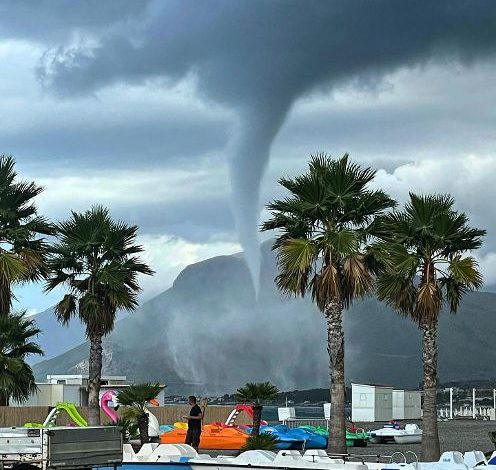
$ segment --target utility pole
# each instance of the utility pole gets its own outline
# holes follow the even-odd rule
[[[451,421],[453,418],[453,388],[450,388],[450,402],[449,417]],[[496,399],[496,392],[495,394],[495,401]]]
[[[472,416],[474,420],[476,417],[476,407],[475,409],[476,404],[476,400],[475,396],[476,390],[477,389],[473,388],[472,393]]]

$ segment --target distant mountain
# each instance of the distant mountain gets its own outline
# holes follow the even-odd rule
[[[31,317],[35,320],[37,325],[42,331],[36,340],[44,352],[44,360],[50,359],[63,353],[84,341],[85,341],[85,330],[81,323],[77,320],[72,321],[66,326],[57,321],[52,307]],[[39,357],[35,356],[30,360],[35,361],[39,361]]]
[[[51,359],[64,353],[85,341],[86,337],[85,332],[85,328],[78,319],[73,319],[67,326],[60,323],[55,316],[53,307],[34,315],[30,318],[34,319],[41,332],[36,341],[41,347],[44,352],[43,360]],[[33,356],[29,359],[31,363],[41,362],[39,356]],[[118,313],[118,320],[126,317],[128,313]]]
[[[212,393],[231,392],[242,383],[252,380],[271,380],[284,390],[326,387],[329,375],[324,319],[309,299],[286,299],[277,290],[273,282],[276,272],[275,259],[267,244],[262,249],[261,287],[257,300],[247,267],[241,255],[221,256],[189,266],[180,273],[171,288],[143,305],[139,310],[118,323],[115,330],[105,342],[105,373],[124,374],[134,381],[155,380],[168,383],[168,393],[185,393],[189,391]],[[373,298],[368,298],[355,304],[345,315],[347,381],[391,384],[398,387],[416,387],[421,380],[421,336],[412,322],[396,315]],[[496,376],[496,350],[493,346],[493,333],[496,329],[496,293],[471,293],[466,296],[457,315],[443,314],[440,322],[439,353],[440,380],[481,379]],[[88,346],[83,344],[57,357],[37,364],[34,369],[40,379],[50,373],[73,373],[87,369]]]

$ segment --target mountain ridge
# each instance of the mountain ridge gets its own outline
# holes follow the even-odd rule
[[[177,277],[170,288],[146,302],[134,313],[117,323],[114,332],[104,341],[104,373],[126,375],[133,381],[157,380],[169,384],[169,392],[228,393],[246,381],[269,380],[286,390],[325,387],[329,377],[324,318],[309,299],[289,299],[279,292],[274,283],[276,272],[275,256],[266,243],[262,247],[261,285],[257,299],[247,266],[240,254],[216,257],[187,266]],[[421,380],[421,335],[413,322],[399,316],[372,297],[357,302],[344,316],[343,321],[346,337],[346,359],[347,381],[388,383],[398,387],[415,388]],[[496,354],[491,347],[491,331],[496,330],[496,317],[490,314],[496,305],[496,294],[484,292],[466,294],[457,316],[442,313],[440,321],[439,348],[439,374],[441,380],[480,379],[496,376]],[[84,343],[63,354],[35,365],[34,370],[39,380],[49,373],[72,373],[85,370],[88,346]]]

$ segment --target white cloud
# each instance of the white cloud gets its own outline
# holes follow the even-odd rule
[[[486,156],[468,155],[464,157],[449,159],[427,159],[399,166],[392,173],[385,170],[379,170],[373,185],[384,189],[401,202],[405,202],[408,198],[409,191],[420,193],[448,193],[454,196],[457,208],[467,212],[474,219],[474,223],[479,224],[483,223],[483,227],[488,228],[488,220],[496,220],[496,208],[493,203],[496,197],[496,187],[493,183],[496,177],[496,156]]]
[[[454,197],[456,208],[467,213],[470,219],[470,224],[476,227],[486,229],[487,233],[481,250],[475,254],[479,262],[486,286],[493,286],[496,282],[496,234],[493,229],[496,218],[496,207],[493,203],[496,199],[496,156],[484,156],[468,155],[462,158],[427,160],[400,166],[390,173],[384,170],[379,170],[373,186],[383,188],[401,203],[407,202],[409,191],[426,194],[431,193],[449,193]]]
[[[479,263],[479,267],[484,277],[484,282],[486,286],[496,286],[496,252],[490,252],[485,255],[476,257]]]
[[[220,255],[227,255],[239,252],[241,249],[239,244],[226,239],[216,238],[207,243],[192,243],[180,238],[167,235],[144,235],[139,237],[138,242],[146,249],[142,255],[143,260],[151,266],[157,273],[153,276],[142,276],[140,281],[144,290],[143,295],[144,298],[149,298],[169,288],[181,270],[187,266]]]
[[[92,204],[102,204],[112,206],[139,206],[146,203],[159,204],[165,204],[176,201],[224,196],[228,189],[225,165],[216,164],[213,172],[211,159],[206,158],[204,162],[186,168],[160,168],[144,170],[135,169],[125,170],[103,170],[94,168],[72,175],[67,174],[52,177],[32,178],[46,189],[39,198],[40,209],[49,213],[58,212],[63,209],[85,210]]]

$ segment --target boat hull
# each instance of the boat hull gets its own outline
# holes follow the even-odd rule
[[[404,435],[399,435],[394,437],[394,439],[395,443],[400,444],[420,444],[422,441],[422,435],[420,434],[416,435],[410,434],[412,435],[406,434]]]
[[[234,428],[210,428],[206,425],[202,432],[200,442],[200,448],[207,450],[239,450],[246,442],[248,438],[248,434]],[[187,429],[175,429],[171,431],[163,433],[160,437],[160,442],[163,444],[182,444],[185,442]]]

